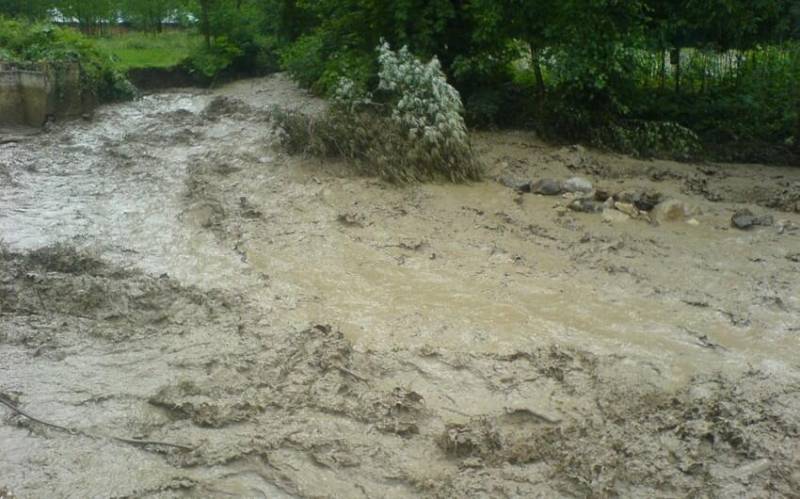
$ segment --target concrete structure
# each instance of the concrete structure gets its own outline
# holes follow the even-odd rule
[[[83,89],[81,83],[81,72],[78,64],[61,64],[57,65],[45,64],[26,65],[22,66],[6,63],[0,63],[0,125],[25,126],[42,126],[49,117],[64,118],[79,116],[95,107],[97,99],[92,93]]]

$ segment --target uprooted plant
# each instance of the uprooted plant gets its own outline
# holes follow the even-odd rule
[[[331,107],[320,116],[311,116],[295,111],[275,111],[275,117],[283,135],[283,143],[290,152],[353,160],[366,173],[375,174],[394,182],[406,182],[444,179],[455,182],[480,179],[481,167],[473,151],[462,114],[463,107],[459,93],[448,83],[437,59],[422,63],[406,47],[394,52],[386,42],[378,48],[379,82],[376,95],[361,90],[355,82],[344,77],[340,80]]]

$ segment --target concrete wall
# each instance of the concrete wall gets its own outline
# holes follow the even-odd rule
[[[50,115],[59,119],[79,116],[96,107],[96,98],[82,88],[79,67],[75,64],[55,66],[44,64],[23,68],[10,64],[0,63],[0,125],[25,126],[42,126]]]

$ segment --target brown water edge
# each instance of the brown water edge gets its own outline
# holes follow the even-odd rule
[[[214,92],[188,90],[149,96],[139,102],[102,108],[94,122],[65,125],[51,133],[0,146],[0,231],[8,249],[0,262],[0,393],[39,418],[101,434],[174,442],[196,448],[192,452],[132,446],[48,430],[7,412],[0,428],[0,485],[22,497],[61,496],[183,497],[188,496],[526,496],[789,495],[798,488],[798,308],[798,233],[773,227],[744,232],[729,229],[730,214],[741,206],[774,215],[784,228],[800,222],[791,205],[800,173],[790,169],[646,162],[574,148],[554,149],[523,133],[480,134],[476,141],[492,177],[588,176],[604,189],[654,188],[699,208],[699,224],[602,223],[600,216],[559,211],[568,200],[519,194],[490,180],[466,186],[423,185],[400,188],[352,175],[347,165],[285,156],[277,147],[266,107],[277,104],[316,110],[322,106],[279,76],[234,84]]]

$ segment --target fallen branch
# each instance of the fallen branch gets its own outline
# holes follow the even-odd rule
[[[81,435],[92,438],[106,438],[131,445],[142,446],[146,446],[150,445],[168,447],[189,451],[194,449],[191,447],[172,443],[156,441],[132,439],[115,436],[96,435],[85,431],[66,427],[45,421],[33,416],[21,409],[12,402],[0,396],[0,403],[8,408],[15,413],[35,423],[74,435]]]

